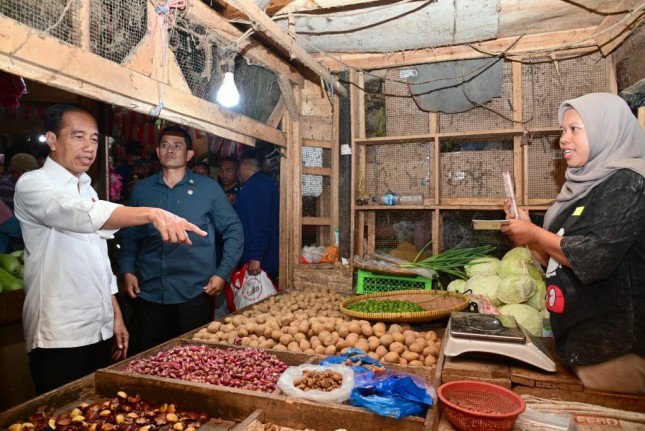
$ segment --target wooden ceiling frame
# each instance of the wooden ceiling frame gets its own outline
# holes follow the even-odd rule
[[[200,0],[188,0],[185,13],[191,23],[198,23],[212,32],[217,33],[214,37],[233,46],[236,52],[243,56],[254,64],[268,68],[278,76],[284,76],[292,83],[300,86],[304,86],[304,78],[294,67],[271,51],[252,38],[244,37],[244,33],[231,24],[223,17],[210,7]]]
[[[216,104],[116,63],[80,48],[67,44],[52,36],[42,35],[39,31],[0,14],[0,70],[30,79],[92,99],[97,99],[148,115],[158,106],[162,94],[164,107],[158,117],[248,145],[254,145],[256,137],[280,146],[286,146],[286,136],[282,131],[237,113],[221,108]]]
[[[253,23],[253,28],[261,33],[277,46],[285,50],[291,57],[311,71],[324,80],[327,85],[333,85],[334,91],[343,96],[347,96],[347,90],[340,83],[338,79],[334,79],[333,74],[296,42],[295,38],[282,30],[279,26],[251,1],[245,0],[223,0],[223,2],[237,9],[246,15]]]
[[[547,33],[527,35],[520,37],[510,37],[481,42],[390,53],[330,53],[318,59],[332,71],[339,71],[349,68],[364,70],[382,69],[428,63],[478,58],[487,55],[504,55],[511,60],[532,56],[537,52],[543,52],[540,56],[547,56],[549,50],[557,51],[570,44],[574,41],[582,41],[574,45],[576,49],[592,51],[598,50],[598,46],[593,39],[597,27],[558,31]]]

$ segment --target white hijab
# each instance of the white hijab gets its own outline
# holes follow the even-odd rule
[[[558,113],[559,124],[562,124],[564,112],[570,109],[575,109],[581,118],[587,134],[590,148],[589,160],[584,166],[576,168],[567,168],[565,175],[566,181],[557,197],[555,202],[546,213],[544,219],[544,228],[547,229],[559,213],[572,202],[576,201],[588,194],[593,188],[604,181],[618,169],[630,169],[645,177],[645,132],[623,99],[616,95],[608,93],[591,93],[575,99],[565,101],[560,105]]]

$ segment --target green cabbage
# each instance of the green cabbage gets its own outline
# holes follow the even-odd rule
[[[497,257],[487,257],[476,258],[472,260],[464,266],[465,271],[468,277],[471,277],[475,275],[495,275],[501,262]]]
[[[544,281],[540,277],[539,281],[536,281],[536,290],[534,294],[529,298],[526,304],[532,307],[541,312],[545,308],[546,290],[546,285]]]
[[[532,255],[529,249],[525,247],[515,247],[507,252],[503,257],[502,261],[510,259],[523,261],[527,262],[532,262]]]
[[[518,304],[526,301],[536,292],[536,283],[534,279],[527,275],[510,275],[510,276],[502,278],[498,288],[497,297],[500,302],[507,304]]]
[[[456,279],[449,283],[447,287],[447,291],[451,292],[464,293],[467,284],[466,280],[460,279]]]
[[[525,304],[509,304],[502,306],[499,310],[502,315],[510,315],[514,317],[518,323],[534,336],[542,336],[542,316],[540,312]]]
[[[515,258],[508,258],[510,259],[502,260],[498,269],[497,274],[502,278],[504,278],[513,275],[530,275],[530,267],[533,266],[532,262],[528,262]]]
[[[495,305],[499,305],[500,303],[497,296],[498,287],[501,281],[500,277],[496,275],[475,275],[468,280],[465,287],[466,291],[471,290],[473,294],[482,295]]]

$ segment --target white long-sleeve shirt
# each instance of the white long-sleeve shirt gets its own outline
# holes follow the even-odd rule
[[[15,214],[20,222],[25,248],[25,263],[24,280],[26,297],[23,309],[23,323],[27,352],[35,348],[63,348],[85,346],[113,337],[114,313],[111,296],[117,292],[116,279],[112,271],[108,255],[106,238],[110,238],[116,230],[100,230],[119,204],[99,200],[88,175],[82,174],[80,180],[49,157],[42,168],[22,175],[17,184],[15,198]]]

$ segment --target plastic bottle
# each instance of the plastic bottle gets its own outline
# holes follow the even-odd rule
[[[423,196],[420,194],[403,194],[398,196],[398,204],[403,205],[423,205]]]

